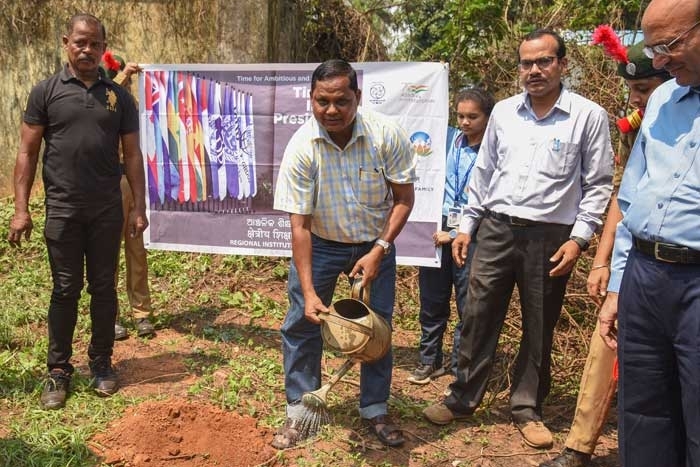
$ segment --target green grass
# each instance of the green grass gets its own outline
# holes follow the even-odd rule
[[[3,305],[0,317],[0,407],[0,467],[96,466],[100,463],[88,450],[88,440],[109,422],[121,416],[125,408],[141,401],[124,397],[119,393],[107,399],[95,397],[87,378],[76,373],[72,382],[71,395],[64,410],[48,411],[40,409],[39,398],[44,380],[47,347],[46,318],[51,288],[51,278],[43,236],[43,199],[32,199],[30,208],[33,215],[34,230],[29,241],[23,241],[20,248],[12,248],[6,240],[13,209],[10,198],[0,201],[0,300]],[[252,287],[264,280],[286,280],[286,260],[233,256],[220,256],[158,251],[150,251],[149,258],[152,296],[160,324],[169,325],[176,321],[185,328],[192,326],[191,342],[203,339],[217,345],[204,348],[194,347],[186,361],[189,372],[202,377],[190,389],[191,394],[208,400],[224,408],[263,418],[269,424],[278,424],[283,418],[283,406],[260,414],[260,406],[274,406],[278,394],[282,391],[279,376],[282,372],[278,349],[256,346],[253,337],[269,338],[273,333],[264,327],[271,321],[282,319],[287,306],[250,290],[234,290],[232,283],[253,279]],[[74,354],[87,347],[89,335],[89,297],[84,290],[79,305],[79,317],[74,340]],[[225,308],[237,308],[250,317],[249,336],[238,327],[212,324],[212,319]],[[254,350],[253,356],[236,353],[225,344],[235,343]],[[127,300],[121,286],[119,300],[123,317],[128,315]],[[216,374],[225,371],[224,381],[215,381]]]
[[[288,269],[288,259],[149,251],[151,293],[159,324],[179,330],[182,336],[162,343],[164,352],[182,352],[183,341],[188,348],[184,360],[188,373],[198,378],[189,388],[189,396],[206,400],[222,408],[253,416],[269,427],[278,426],[284,419],[283,383],[278,328],[288,307],[283,291]],[[43,237],[43,199],[35,198],[31,203],[35,227],[31,239],[19,248],[11,248],[6,240],[13,207],[10,199],[0,200],[0,371],[0,467],[99,466],[99,461],[88,451],[88,440],[112,421],[119,418],[127,408],[142,401],[121,394],[105,399],[94,396],[86,376],[76,375],[66,409],[57,411],[40,410],[39,399],[44,376],[47,345],[46,316],[51,290],[50,272]],[[574,401],[593,317],[591,305],[578,297],[567,301],[567,311],[555,337],[564,352],[554,351],[555,383],[550,398]],[[413,333],[418,340],[418,294],[415,268],[400,266],[394,322],[396,328]],[[368,465],[359,448],[330,450],[307,449],[303,454],[280,453],[277,465]],[[413,396],[409,389],[392,391],[391,410],[399,419],[421,420],[420,412],[427,402]],[[88,295],[84,292],[79,304],[80,314],[75,335],[75,356],[84,353],[89,337]],[[344,425],[357,422],[354,404],[331,392],[328,401],[345,406]],[[490,392],[475,419],[489,424],[489,405],[496,396]],[[506,332],[502,335],[500,349],[511,348],[520,336]],[[502,357],[494,371],[494,379],[502,377],[512,359]],[[489,446],[488,434],[475,434],[465,444]],[[335,299],[350,296],[347,280],[339,280]],[[216,319],[226,310],[235,310],[236,322],[221,322]],[[129,316],[126,297],[121,286],[119,298],[122,316]],[[278,282],[275,296],[265,295],[269,282]],[[436,430],[436,440],[450,436],[451,430]],[[429,462],[440,461],[444,454],[427,454]],[[339,356],[324,352],[325,358],[337,360]],[[334,437],[333,426],[323,437]],[[577,341],[583,333],[585,342]]]

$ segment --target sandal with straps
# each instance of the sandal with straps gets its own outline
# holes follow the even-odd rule
[[[301,434],[298,428],[300,421],[295,419],[287,418],[285,422],[275,433],[271,444],[275,449],[286,449],[294,447],[300,440]]]
[[[369,419],[363,419],[363,423],[370,429],[384,445],[391,447],[397,447],[402,445],[405,441],[402,430],[396,425],[391,423],[391,422],[387,414],[382,414]],[[381,429],[377,427],[382,426]]]

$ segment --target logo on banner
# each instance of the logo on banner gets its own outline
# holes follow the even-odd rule
[[[401,96],[400,100],[404,101],[408,101],[420,103],[424,103],[435,102],[431,97],[430,89],[428,85],[416,83],[403,83],[403,87],[401,92]]]
[[[432,154],[432,143],[430,135],[427,132],[419,131],[414,133],[410,136],[410,140],[412,144],[414,151],[417,156],[426,157]]]
[[[382,82],[375,82],[371,84],[369,90],[370,99],[370,103],[377,104],[381,104],[386,101],[385,97],[386,93],[386,90]]]

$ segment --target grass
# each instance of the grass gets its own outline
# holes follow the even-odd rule
[[[160,324],[178,329],[190,346],[185,361],[187,372],[198,377],[188,390],[191,396],[205,399],[225,409],[254,416],[267,426],[279,426],[284,416],[283,386],[278,332],[271,329],[273,323],[279,326],[286,311],[286,295],[266,294],[270,282],[285,283],[288,266],[288,259],[150,251],[149,258],[152,297]],[[108,399],[96,398],[90,389],[88,377],[75,375],[68,411],[43,411],[38,402],[44,376],[47,345],[46,314],[51,288],[50,274],[43,237],[43,199],[33,197],[31,204],[35,227],[31,239],[19,248],[11,248],[6,240],[13,207],[9,198],[0,201],[0,369],[0,467],[91,467],[101,465],[88,449],[88,440],[109,422],[120,417],[127,408],[142,401],[119,393]],[[592,325],[594,307],[578,293],[568,299],[556,336],[554,380],[551,399],[571,403],[574,399]],[[394,327],[418,335],[417,269],[403,266],[399,271]],[[348,450],[335,439],[335,447],[324,450],[306,450],[303,457],[281,454],[278,465],[368,465],[359,448]],[[498,360],[484,408],[474,418],[480,422],[488,417],[492,401],[508,399],[503,390],[513,355]],[[391,410],[400,418],[420,420],[420,411],[426,403],[407,390],[392,391]],[[89,336],[88,296],[84,293],[79,304],[80,313],[75,338],[75,354],[85,353]],[[518,328],[518,308],[512,310],[500,345],[506,350],[517,346],[518,334],[508,330]],[[234,324],[216,320],[227,309],[235,309],[241,321]],[[464,441],[486,447],[490,442],[486,432]],[[578,291],[584,290],[585,273],[577,272],[572,282]],[[340,280],[336,296],[345,298],[350,293],[346,281]],[[357,417],[354,408],[345,401],[341,408],[347,418]],[[128,314],[126,297],[121,286],[119,298],[122,314]],[[164,351],[176,351],[181,342],[163,342]],[[451,431],[436,431],[436,440],[448,437]],[[432,461],[439,461],[444,453],[426,455]],[[334,432],[331,428],[323,437],[333,442]],[[343,403],[336,395],[330,393],[330,401]]]

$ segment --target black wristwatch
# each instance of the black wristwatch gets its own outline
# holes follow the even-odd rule
[[[581,237],[576,236],[572,236],[571,235],[570,240],[574,241],[579,247],[582,252],[587,250],[589,247],[589,242],[583,238]]]

